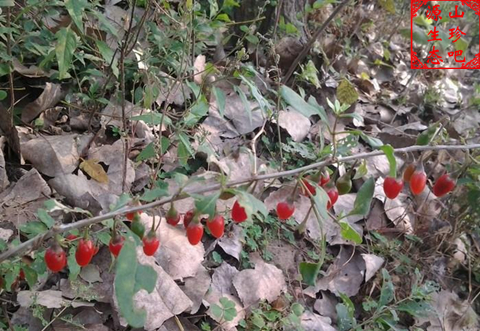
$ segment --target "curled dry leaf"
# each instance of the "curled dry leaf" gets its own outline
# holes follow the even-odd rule
[[[330,318],[319,315],[306,310],[301,317],[301,325],[304,331],[337,331],[331,324],[332,322]]]
[[[231,231],[227,233],[218,241],[218,245],[229,255],[233,257],[239,261],[240,259],[240,254],[243,248],[243,241],[244,235],[242,227],[238,226],[239,225],[234,225]]]
[[[34,101],[26,105],[22,111],[22,115],[21,117],[23,121],[28,123],[33,120],[45,110],[54,106],[64,98],[65,94],[60,84],[55,84],[47,82],[44,90],[40,96]]]
[[[362,258],[364,259],[366,268],[365,277],[365,282],[368,282],[375,274],[381,267],[385,261],[382,257],[377,256],[373,254],[361,254]]]
[[[227,262],[223,261],[221,265],[216,268],[212,276],[212,289],[213,289],[221,294],[233,294],[235,293],[233,285],[233,278],[240,272],[236,268],[228,264]]]

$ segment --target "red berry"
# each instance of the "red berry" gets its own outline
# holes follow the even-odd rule
[[[177,211],[172,205],[168,211],[166,215],[166,219],[167,223],[173,226],[175,226],[179,223],[180,219],[180,215]]]
[[[411,177],[416,169],[415,164],[410,164],[405,169],[403,174],[403,178],[404,182],[410,182]]]
[[[302,178],[302,183],[305,185],[301,185],[302,191],[301,189],[301,193],[305,196],[309,197],[311,193],[311,195],[315,195],[316,193],[316,189],[307,179],[311,178],[308,176],[304,178]]]
[[[328,194],[329,200],[327,203],[327,209],[329,209],[337,202],[339,195],[339,193],[336,187],[331,187],[333,188],[329,188],[326,193]]]
[[[221,215],[216,215],[213,219],[209,220],[207,220],[207,227],[210,231],[213,237],[217,238],[217,239],[223,236],[225,224],[224,219]]]
[[[68,234],[70,235],[67,235],[66,239],[70,241],[72,241],[78,238],[78,236],[73,234]]]
[[[20,280],[24,280],[25,278],[25,274],[23,269],[20,269],[19,276],[18,276]]]
[[[419,195],[424,189],[426,185],[427,177],[425,173],[422,169],[418,169],[413,172],[413,173],[410,179],[410,186],[411,192],[415,195]]]
[[[386,177],[383,186],[385,195],[390,199],[395,199],[398,195],[402,189],[404,185],[403,181],[401,179],[397,180],[395,178],[391,177]]]
[[[320,180],[318,184],[321,186],[323,186],[327,184],[330,180],[330,173],[329,175],[328,171],[324,171],[324,173],[323,171],[320,177]]]
[[[117,236],[117,238],[112,238],[109,243],[109,249],[112,254],[114,257],[118,257],[119,254],[123,246],[125,238],[122,236]]]
[[[137,212],[132,212],[126,213],[126,218],[131,221],[134,219],[137,214],[139,216],[142,212],[143,211],[139,211]]]
[[[456,184],[455,180],[452,179],[449,175],[450,174],[445,174],[439,177],[434,185],[433,190],[434,195],[438,197],[441,197],[452,191]]]
[[[100,245],[95,245],[94,248],[94,254],[92,255],[96,255],[99,251],[100,247]]]
[[[295,210],[295,206],[293,204],[289,203],[286,201],[282,201],[277,204],[276,209],[277,215],[280,220],[286,220],[292,216]]]
[[[157,250],[160,244],[160,242],[155,232],[154,231],[150,231],[143,239],[143,250],[146,256],[153,256]]]
[[[75,255],[76,260],[79,266],[84,266],[88,265],[92,258],[95,252],[95,248],[93,242],[89,239],[86,240],[82,238],[79,242],[77,248]]]
[[[189,210],[191,211],[187,211],[187,213],[185,213],[183,223],[184,221],[184,227],[187,229],[194,216],[194,210]]]
[[[67,262],[66,254],[64,250],[57,244],[56,243],[46,250],[44,259],[47,266],[52,272],[57,272],[61,270],[66,266]]]
[[[235,223],[241,223],[245,221],[248,217],[246,212],[244,208],[238,202],[236,200],[232,208],[231,215],[231,217]]]
[[[203,226],[201,223],[191,223],[187,228],[187,236],[188,240],[191,245],[196,245],[201,241],[203,234],[204,231]]]

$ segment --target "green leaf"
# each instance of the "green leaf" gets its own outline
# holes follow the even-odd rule
[[[108,246],[111,239],[111,236],[109,232],[101,232],[97,233],[97,239],[103,244]]]
[[[336,94],[337,98],[340,103],[345,104],[351,105],[358,100],[359,95],[354,86],[347,79],[343,79],[340,83],[337,88]]]
[[[72,65],[72,59],[76,49],[77,45],[77,39],[75,34],[70,27],[60,29],[56,34],[57,42],[55,49],[59,70],[59,79],[69,78],[68,71]]]
[[[212,304],[210,307],[212,314],[217,318],[221,318],[223,314],[223,309],[219,306],[216,304]]]
[[[303,313],[305,309],[304,308],[301,304],[297,303],[293,303],[291,307],[292,312],[297,316],[299,316],[300,317]]]
[[[178,137],[180,141],[184,146],[190,155],[193,157],[195,156],[195,153],[193,149],[189,140],[189,137],[184,133],[182,132],[178,134]]]
[[[55,222],[55,221],[48,213],[45,209],[38,209],[37,211],[37,215],[41,222],[42,221],[49,229],[52,228]]]
[[[7,96],[7,93],[5,91],[1,90],[0,91],[0,100],[4,100]]]
[[[137,162],[143,161],[152,158],[153,158],[158,155],[157,154],[155,150],[155,147],[153,142],[151,142],[139,153],[136,159]]]
[[[341,234],[344,239],[352,241],[357,244],[361,244],[362,242],[362,236],[355,231],[355,229],[353,229],[349,223],[341,221],[339,224],[341,227]]]
[[[302,277],[303,282],[310,286],[315,286],[316,284],[316,280],[319,272],[322,265],[322,263],[318,263],[300,262],[299,266],[299,270]]]
[[[219,88],[215,87],[214,86],[213,91],[216,101],[217,108],[221,117],[224,117],[224,113],[226,104],[226,97],[224,91]]]
[[[128,237],[125,241],[116,262],[115,281],[114,279],[115,292],[121,315],[125,318],[128,324],[134,328],[140,328],[144,326],[146,318],[146,313],[144,309],[137,309],[134,304],[133,297],[139,290],[143,289],[150,293],[154,290],[157,278],[157,273],[152,267],[138,264],[136,253],[136,248],[132,238]]]
[[[359,179],[364,177],[368,172],[367,166],[366,165],[366,161],[364,160],[363,159],[361,164],[356,171],[355,175],[353,178],[353,180]]]
[[[0,0],[0,7],[11,7],[15,5],[14,0]]]
[[[155,112],[149,112],[149,113],[137,116],[130,117],[132,121],[136,121],[141,120],[147,124],[152,125],[160,125],[162,122],[162,114]],[[168,116],[164,116],[163,119],[163,125],[170,125],[172,124],[171,120]]]
[[[337,322],[338,330],[341,331],[347,331],[353,329],[353,328],[356,324],[356,320],[350,315],[349,310],[345,304],[340,303],[336,305],[337,318]]]
[[[77,278],[81,270],[81,268],[76,261],[75,254],[75,249],[70,249],[67,261],[67,263],[69,271],[69,280],[73,281],[74,280]]]
[[[7,243],[4,239],[0,239],[0,252],[6,250],[8,247]]]
[[[297,111],[306,117],[309,117],[313,115],[319,115],[319,110],[315,107],[305,101],[303,98],[290,88],[286,86],[282,86],[280,89],[280,96],[284,99],[286,103],[292,107]]]
[[[390,174],[389,172],[390,177],[395,178],[396,178],[396,172],[397,168],[396,159],[394,155],[394,148],[390,145],[384,145],[379,148],[385,153],[385,154],[388,160],[390,167]]]
[[[374,177],[370,177],[362,186],[358,192],[354,204],[354,208],[348,215],[361,215],[366,216],[370,210],[370,207],[374,192],[375,182],[373,178]]]
[[[83,0],[65,0],[65,6],[69,14],[73,21],[79,29],[82,34],[84,33],[83,24],[83,14],[88,6],[88,2],[87,2]]]
[[[28,266],[23,266],[22,269],[23,270],[25,274],[25,278],[30,288],[33,288],[36,284],[38,277],[38,276],[35,270]]]
[[[372,148],[379,148],[384,145],[382,141],[380,139],[371,137],[370,136],[365,134],[362,132],[360,132],[360,134],[361,138],[365,140]]]
[[[185,125],[188,127],[192,127],[196,124],[204,117],[208,114],[209,106],[204,97],[202,95],[202,98],[194,104],[187,116],[185,117],[184,118]]]
[[[238,197],[238,200],[241,206],[245,209],[248,219],[252,219],[252,215],[256,215],[261,214],[265,218],[268,212],[263,202],[259,200],[251,194],[243,191],[237,190],[233,190]]]
[[[47,231],[48,229],[44,223],[36,221],[32,221],[22,225],[20,228],[20,231],[26,234],[30,238],[36,235],[41,234]]]
[[[216,17],[216,20],[219,20],[225,22],[231,22],[231,21],[228,15],[224,13],[220,14]]]
[[[386,269],[382,269],[383,284],[381,289],[379,302],[378,303],[378,307],[379,309],[385,306],[391,302],[394,298],[394,288],[393,284],[391,280],[391,277]]]
[[[158,199],[169,195],[168,190],[168,183],[164,182],[157,183],[157,187],[151,189],[145,189],[145,191],[141,197],[140,196],[140,200],[148,202],[151,202]]]
[[[251,319],[252,324],[256,326],[256,327],[260,329],[264,328],[265,324],[265,322],[263,318],[260,314],[256,313],[253,313]]]
[[[214,217],[216,210],[216,203],[220,195],[220,191],[217,192],[211,195],[205,196],[193,196],[195,199],[195,207],[199,215],[200,214],[207,214],[212,218]]]
[[[439,125],[439,123],[434,123],[436,124],[431,125],[428,129],[424,131],[417,136],[416,145],[421,145],[419,146],[428,145],[431,141],[431,140],[435,134]]]
[[[119,78],[118,59],[114,57],[114,52],[108,45],[108,44],[101,40],[95,40],[98,50],[102,56],[103,60],[104,59],[107,66],[111,65],[112,71],[115,77]]]

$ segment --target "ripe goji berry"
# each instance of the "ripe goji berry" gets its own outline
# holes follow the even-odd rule
[[[75,253],[75,257],[77,262],[79,266],[85,266],[89,264],[95,252],[95,247],[93,243],[94,242],[89,239],[85,239],[81,238],[79,242]]]
[[[286,220],[289,218],[294,214],[295,208],[294,204],[286,201],[282,201],[277,204],[276,209],[277,215],[280,220]]]
[[[154,231],[150,231],[143,239],[143,250],[146,256],[153,256],[157,250],[160,244],[160,242],[155,232]]]
[[[231,211],[231,217],[233,220],[233,221],[237,223],[241,223],[245,221],[248,217],[244,207],[241,206],[237,200],[234,204]]]
[[[123,246],[125,238],[122,236],[117,235],[112,238],[109,243],[109,249],[112,254],[114,257],[118,257],[119,254]]]
[[[415,195],[418,195],[423,192],[424,189],[426,185],[427,179],[427,177],[423,169],[418,169],[413,172],[413,173],[410,179],[410,188],[411,192]]]
[[[224,221],[224,217],[220,215],[217,215],[210,220],[207,220],[206,225],[207,223],[207,227],[210,231],[213,237],[217,238],[217,239],[223,236],[224,232],[225,223]]]
[[[384,192],[386,196],[390,199],[395,199],[403,188],[404,184],[402,180],[397,180],[394,178],[389,176],[385,178],[383,186]]]
[[[339,195],[338,191],[336,187],[332,187],[328,189],[327,190],[326,192],[329,198],[329,200],[327,203],[327,209],[329,209],[337,202]]]
[[[66,266],[67,262],[66,254],[64,250],[57,244],[59,243],[54,243],[53,245],[46,250],[44,258],[46,264],[48,269],[49,269],[53,272],[57,272],[61,270]]]
[[[445,174],[441,176],[440,176],[435,183],[433,188],[433,192],[437,197],[441,197],[453,190],[456,184],[455,180],[450,177],[449,174]]]
[[[187,229],[194,216],[194,210],[190,210],[185,213],[183,221],[185,229],[186,227]]]
[[[179,223],[180,219],[180,215],[177,211],[172,205],[165,216],[166,218],[167,223],[173,226],[175,226]]]
[[[197,245],[201,240],[203,235],[204,229],[202,224],[200,223],[191,223],[187,228],[187,236],[188,240],[191,245]]]

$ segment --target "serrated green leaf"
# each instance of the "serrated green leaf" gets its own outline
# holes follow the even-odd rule
[[[137,162],[143,161],[148,159],[153,158],[157,156],[155,149],[154,143],[152,142],[151,142],[139,153],[136,159]]]
[[[394,153],[394,148],[390,145],[384,145],[379,148],[385,153],[390,166],[390,170],[389,175],[394,178],[396,178],[396,172],[397,168],[396,159]]]
[[[77,46],[77,38],[75,34],[70,27],[60,29],[56,34],[57,42],[55,49],[56,56],[59,69],[59,74],[58,78],[63,79],[69,77],[68,71],[72,66],[72,61],[75,50]]]
[[[157,278],[157,273],[152,267],[138,264],[136,253],[136,248],[132,238],[128,237],[125,241],[116,262],[115,281],[114,279],[115,292],[121,315],[124,317],[129,325],[135,328],[140,328],[144,326],[146,318],[146,313],[144,309],[137,309],[134,304],[133,297],[141,288],[151,293],[155,287]]]
[[[50,229],[55,224],[55,220],[51,217],[45,209],[38,209],[37,211],[37,215],[40,220],[41,221]]]
[[[373,178],[374,177],[370,177],[362,186],[358,192],[354,204],[354,208],[348,215],[361,215],[366,216],[370,210],[370,207],[374,192],[375,182]]]
[[[362,236],[355,231],[355,229],[353,229],[349,223],[345,222],[341,221],[343,222],[339,222],[339,224],[341,228],[341,234],[344,239],[349,240],[357,244],[361,244],[362,242]]]
[[[226,97],[224,91],[219,88],[215,87],[214,86],[213,91],[216,101],[217,108],[221,117],[224,117],[224,113],[226,104]]]
[[[197,195],[193,196],[195,199],[195,207],[199,215],[200,214],[207,214],[212,218],[213,218],[216,212],[216,203],[217,201],[220,196],[220,191],[219,191],[215,193],[207,196],[199,196]]]
[[[299,270],[302,277],[303,282],[310,286],[315,286],[316,284],[316,280],[319,272],[322,265],[322,263],[318,263],[300,262],[299,266]]]

